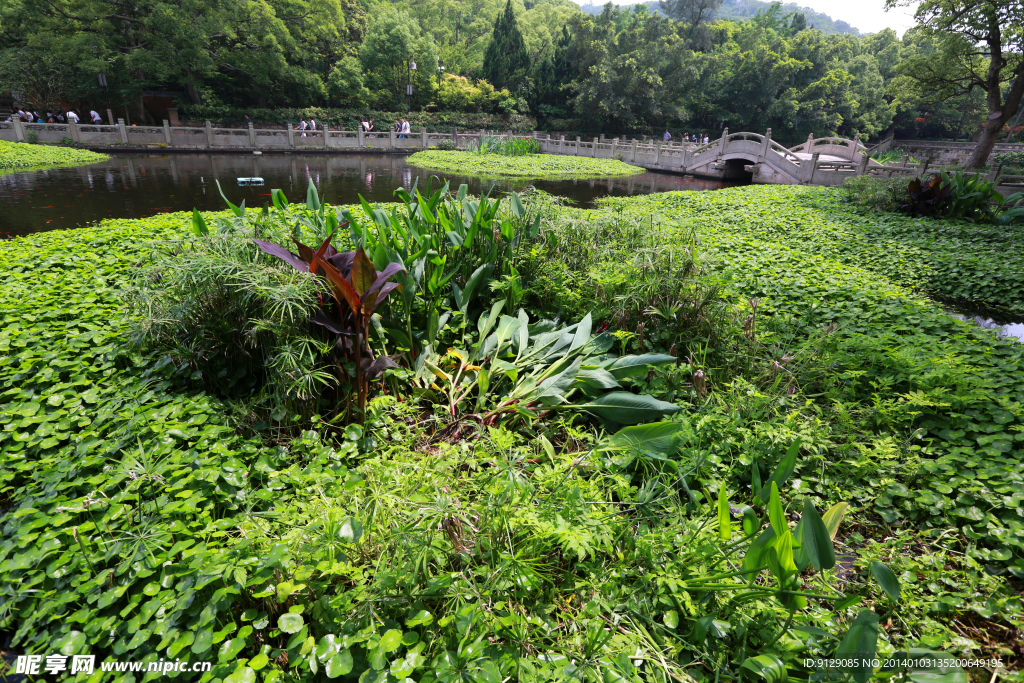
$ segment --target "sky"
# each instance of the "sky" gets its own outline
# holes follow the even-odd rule
[[[913,7],[899,7],[885,12],[885,0],[783,0],[787,2],[794,2],[802,7],[808,7],[816,11],[826,13],[834,19],[845,21],[858,29],[863,33],[874,33],[890,27],[901,35],[907,29],[914,25],[913,14]],[[631,4],[641,0],[612,0],[618,4]],[[587,0],[576,0],[581,4],[586,4]],[[591,0],[599,5],[603,0]]]

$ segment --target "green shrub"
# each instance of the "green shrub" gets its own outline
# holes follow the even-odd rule
[[[437,150],[446,151],[452,151],[456,149],[456,146],[453,140],[449,139],[443,139],[439,140],[435,146]]]
[[[488,134],[482,134],[479,138],[472,140],[466,148],[467,152],[481,155],[488,154],[494,154],[511,157],[538,154],[540,150],[540,143],[531,138],[518,138],[506,136],[496,136]]]
[[[1015,151],[1000,153],[995,155],[995,161],[1009,167],[1017,167],[1024,168],[1024,151]]]
[[[315,107],[270,109],[233,107],[224,105],[211,106],[186,104],[180,107],[179,112],[183,120],[202,121],[242,122],[247,114],[256,123],[280,124],[297,122],[301,118],[312,118],[335,129],[358,130],[361,121],[371,119],[377,122],[379,130],[382,122],[392,123],[399,118],[406,118],[415,129],[446,133],[470,129],[507,130],[525,132],[537,129],[537,123],[534,118],[520,114],[507,116],[501,113],[472,113],[453,111],[425,111],[401,112],[370,109],[344,109]]]
[[[898,211],[906,200],[908,177],[895,177],[887,178],[864,175],[847,178],[843,184],[848,201],[854,204],[867,209],[877,211]]]

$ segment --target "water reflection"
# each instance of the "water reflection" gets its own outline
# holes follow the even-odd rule
[[[968,322],[970,322],[980,327],[987,329],[995,330],[1000,337],[1020,342],[1024,342],[1024,321],[1007,322],[1003,322],[993,318],[984,313],[973,312],[958,312],[952,311],[951,315],[956,318]]]
[[[456,185],[465,182],[471,194],[497,194],[523,189],[529,184],[549,193],[569,199],[578,206],[593,207],[597,198],[676,190],[712,190],[730,185],[722,182],[649,172],[622,178],[556,181],[497,180],[433,173],[406,165],[404,156],[380,155],[338,155],[167,154],[163,155],[127,155],[86,167],[44,170],[0,176],[0,236],[12,236],[47,230],[86,226],[107,218],[135,218],[163,212],[190,210],[222,210],[225,206],[213,182],[218,180],[230,200],[254,208],[268,203],[271,188],[283,189],[291,201],[304,201],[309,178],[313,179],[323,197],[335,204],[357,203],[359,194],[371,201],[393,201],[393,191],[400,186],[411,189],[415,180],[424,189],[432,176],[442,175]],[[237,187],[236,177],[263,177],[266,181],[263,187]]]

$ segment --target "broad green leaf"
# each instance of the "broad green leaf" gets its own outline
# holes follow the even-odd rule
[[[833,546],[826,526],[821,519],[809,498],[805,498],[803,513],[801,519],[801,548],[807,555],[811,564],[816,570],[829,569],[835,565],[835,556]]]
[[[671,422],[656,422],[654,423],[626,427],[618,431],[609,439],[608,443],[611,447],[625,449],[638,452],[653,452],[668,455],[674,455],[677,449],[676,445],[679,433],[682,429],[683,425]]]
[[[800,442],[798,438],[791,444],[783,458],[771,476],[769,481],[776,484],[780,489],[792,474],[794,470],[798,453],[799,453]]]
[[[769,518],[772,527],[775,531],[777,536],[781,536],[784,532],[788,532],[788,525],[785,518],[785,511],[781,503],[778,487],[774,481],[772,481],[769,495],[768,508]]]
[[[896,576],[892,570],[881,562],[876,561],[872,561],[869,566],[870,572],[887,596],[895,603],[900,602],[900,585]]]
[[[841,502],[834,505],[827,511],[823,517],[823,521],[828,531],[830,539],[834,540],[837,532],[846,510],[848,506],[848,502]]]
[[[302,615],[293,613],[287,613],[281,615],[278,620],[278,627],[283,633],[293,634],[298,632],[302,629],[304,622]]]
[[[326,665],[325,670],[327,677],[331,679],[340,677],[350,673],[354,665],[353,658],[349,649],[345,649],[332,656]]]
[[[638,395],[626,392],[610,392],[588,403],[576,407],[594,414],[603,419],[620,424],[636,424],[658,420],[666,415],[672,414],[681,410],[679,406],[656,399],[648,395]]]
[[[857,616],[834,654],[834,659],[846,659],[855,661],[857,665],[849,670],[854,680],[858,683],[865,683],[872,677],[873,669],[870,665],[870,660],[875,656],[879,629],[879,616],[871,610],[864,610]]]
[[[788,677],[787,667],[777,656],[770,654],[761,654],[746,659],[741,666],[741,671],[745,676],[770,683],[788,683]]]
[[[719,539],[726,542],[732,538],[732,530],[731,526],[729,504],[726,486],[723,482],[719,490],[718,501],[718,511]]]

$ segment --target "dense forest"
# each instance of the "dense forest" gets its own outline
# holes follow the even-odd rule
[[[0,89],[39,109],[63,106],[99,106],[105,99],[145,121],[144,92],[177,92],[185,115],[230,119],[249,109],[329,107],[381,111],[484,112],[500,116],[531,115],[546,129],[585,132],[715,132],[723,129],[761,131],[770,127],[780,141],[838,133],[874,141],[893,131],[898,137],[976,139],[1010,88],[1020,62],[1018,7],[1007,0],[990,0],[1008,29],[994,36],[1004,67],[992,81],[987,58],[975,48],[987,38],[962,27],[942,24],[941,10],[901,37],[889,29],[869,36],[825,31],[820,19],[773,2],[747,18],[736,17],[754,6],[753,0],[662,0],[657,11],[644,4],[622,9],[609,4],[593,16],[569,0],[408,0],[402,4],[372,0],[8,0],[0,8]],[[998,125],[1006,134],[1019,129],[1019,95]],[[97,74],[106,75],[107,93],[98,85]]]
[[[816,28],[827,34],[836,33],[846,33],[860,36],[860,31],[855,27],[844,21],[834,19],[825,13],[817,12],[810,8],[798,6],[795,2],[781,3],[781,10],[786,13],[796,13],[803,14],[806,20],[808,28]],[[743,20],[752,18],[759,14],[770,10],[773,3],[768,0],[724,0],[714,10],[714,18],[719,19]],[[594,15],[600,14],[603,10],[603,5],[591,3],[581,4],[581,8],[584,12]],[[657,12],[661,9],[659,0],[650,0],[645,3],[649,10]]]

